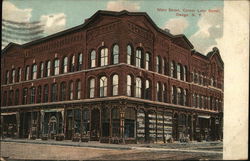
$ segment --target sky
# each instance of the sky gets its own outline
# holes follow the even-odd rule
[[[183,0],[153,0],[155,1],[147,0],[110,0],[3,0],[3,19],[20,22],[24,22],[39,21],[44,24],[44,31],[45,35],[50,35],[57,32],[82,24],[84,20],[92,16],[97,10],[107,10],[118,11],[125,10],[139,12],[146,12],[156,24],[159,27],[163,29],[168,28],[172,34],[184,34],[191,42],[195,47],[196,50],[206,55],[213,47],[217,45],[222,36],[223,30],[223,8],[224,2],[221,0],[191,0],[187,1]],[[216,10],[220,12],[210,12],[207,10]],[[198,10],[205,10],[205,12],[198,12]]]

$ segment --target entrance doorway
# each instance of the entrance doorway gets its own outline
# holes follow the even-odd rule
[[[55,116],[51,116],[49,122],[49,129],[48,130],[49,138],[54,139],[55,136],[57,131],[57,118]]]
[[[91,133],[90,140],[93,141],[99,141],[100,137],[100,110],[98,109],[93,109],[91,112]]]

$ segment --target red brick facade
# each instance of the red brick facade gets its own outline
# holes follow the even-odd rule
[[[1,99],[2,121],[6,122],[4,116],[8,117],[8,113],[17,115],[16,135],[23,138],[26,132],[22,132],[20,117],[26,112],[31,112],[31,119],[43,110],[58,108],[63,108],[64,125],[61,133],[65,134],[67,138],[75,138],[67,133],[67,109],[88,107],[93,120],[93,108],[98,108],[102,119],[102,106],[109,106],[110,119],[112,119],[111,109],[116,107],[120,109],[119,118],[121,123],[118,129],[120,139],[125,140],[126,131],[131,132],[128,128],[132,126],[136,131],[139,124],[136,120],[133,125],[124,123],[127,106],[135,109],[135,120],[139,109],[147,111],[153,110],[159,118],[158,112],[170,112],[172,116],[172,136],[175,140],[180,139],[180,132],[174,133],[179,130],[180,115],[184,114],[187,121],[184,124],[193,130],[187,132],[191,139],[195,139],[196,127],[201,125],[196,121],[204,115],[210,118],[209,124],[206,128],[211,130],[211,126],[219,123],[217,130],[215,139],[222,138],[223,90],[224,67],[217,47],[205,56],[195,51],[192,45],[184,35],[173,35],[158,28],[146,13],[134,13],[125,11],[119,12],[99,11],[81,25],[73,28],[24,45],[10,44],[3,50],[1,57]],[[101,126],[107,126],[101,121],[99,125],[90,123],[90,136],[94,135],[91,128],[98,126],[98,138],[101,142],[103,131]],[[132,77],[131,87],[132,95],[127,97],[127,75]],[[93,77],[95,81],[94,92],[94,98],[90,98],[90,81]],[[114,84],[113,75],[118,75],[118,93],[114,95]],[[156,118],[156,137],[153,141],[161,141],[165,139],[158,138],[159,128],[165,125],[158,125]],[[95,61],[96,67],[91,67],[91,53],[94,49],[96,53]],[[114,45],[118,45],[119,49],[118,56],[118,63],[114,58]],[[107,84],[102,88],[100,84],[102,75],[107,78]],[[59,60],[59,74],[55,74],[55,59]],[[131,64],[128,64],[128,45],[131,45]],[[115,136],[112,122],[109,126],[111,139]],[[103,56],[107,47],[107,59],[103,58],[103,62],[107,61],[107,65],[101,66]],[[46,76],[48,60],[51,64],[50,68],[51,76]],[[44,101],[45,88],[48,84],[48,101]],[[63,61],[67,56],[67,72],[63,73],[64,68]],[[52,92],[52,84],[57,84],[56,91]],[[33,68],[33,64],[37,64],[37,72],[33,72]],[[19,81],[18,72],[19,67],[21,71],[21,80]],[[149,80],[149,90],[146,90],[146,80]],[[145,127],[145,141],[151,141],[147,136]],[[41,137],[41,126],[36,137]],[[41,63],[43,63],[43,75],[41,78]],[[27,100],[25,95],[24,88],[28,89]],[[139,140],[135,133],[132,140]],[[32,81],[32,73],[38,76]],[[107,94],[100,98],[101,91]],[[37,121],[41,122],[41,116],[37,116]],[[81,119],[81,130],[85,119]],[[35,87],[34,97],[32,91],[31,87]],[[1,130],[5,132],[9,128],[5,127]],[[78,81],[81,83],[77,93]],[[176,115],[179,123],[175,124]],[[29,65],[29,73],[25,70]],[[72,80],[73,88],[69,88]],[[66,86],[65,90],[62,86],[63,82]],[[141,79],[141,85],[136,81]],[[145,54],[149,53],[149,60]],[[37,89],[41,87],[41,94]],[[71,89],[73,93],[73,98],[71,98]],[[13,82],[12,75],[16,76]],[[32,122],[28,127],[33,127]],[[82,54],[82,64],[81,61],[80,54]],[[28,75],[28,80],[24,79]],[[196,140],[200,139],[196,135]]]

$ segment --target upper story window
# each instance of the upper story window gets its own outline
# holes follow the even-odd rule
[[[83,55],[81,52],[78,56],[77,70],[79,71],[82,70],[83,60]]]
[[[9,82],[9,71],[6,71],[5,79],[5,83],[8,84]]]
[[[160,101],[160,86],[159,82],[157,82],[156,87],[156,100],[159,101]]]
[[[66,57],[64,57],[62,66],[63,70],[62,69],[63,72],[61,73],[67,73],[68,71],[68,58]]]
[[[156,59],[156,72],[158,72],[159,74],[160,68],[160,56],[157,56]]]
[[[181,80],[181,65],[179,64],[177,64],[177,79],[180,80]]]
[[[163,75],[164,73],[165,75],[165,61],[166,60],[162,59],[162,71],[161,69]]]
[[[37,96],[36,101],[37,99],[36,103],[41,103],[42,94],[42,90],[41,86],[38,86],[37,91]]]
[[[35,64],[33,64],[32,69],[32,80],[37,79],[37,65]]]
[[[170,64],[170,75],[171,77],[175,77],[175,73],[174,75],[175,71],[175,64],[173,60]]]
[[[104,97],[107,96],[107,77],[103,76],[100,78],[100,97]]]
[[[132,62],[132,49],[130,45],[128,45],[127,48],[127,64],[130,64],[131,66]]]
[[[132,80],[130,75],[127,75],[127,96],[132,96]]]
[[[139,98],[141,98],[142,88],[142,83],[141,78],[137,77],[136,80],[136,92],[135,96]]]
[[[20,82],[21,80],[21,73],[22,75],[21,71],[22,72],[21,68],[18,68],[17,75],[17,82]]]
[[[118,91],[119,79],[117,74],[113,76],[112,81],[112,94],[113,96],[118,95]]]
[[[48,78],[51,74],[51,62],[49,61],[47,61],[46,66],[46,75]]]
[[[145,99],[149,99],[150,101],[151,97],[151,85],[149,80],[146,80],[145,85]]]
[[[7,105],[7,91],[4,91],[3,96],[3,98],[2,105],[5,106]]]
[[[15,105],[18,105],[19,103],[19,89],[16,89],[15,94]]]
[[[60,88],[60,99],[61,101],[65,101],[66,99],[66,83],[64,82],[62,82]]]
[[[95,50],[92,50],[90,55],[91,59],[90,66],[91,68],[96,67],[96,54]]]
[[[182,105],[182,100],[181,89],[179,88],[177,88],[177,103],[178,105]]]
[[[175,104],[177,103],[176,99],[177,101],[176,92],[177,94],[176,88],[177,87],[173,86],[171,88],[171,103]]]
[[[141,68],[142,66],[142,50],[141,49],[137,49],[136,52],[136,67],[137,67]]]
[[[193,94],[193,107],[196,107],[196,96],[197,95]]]
[[[24,88],[23,91],[23,99],[22,104],[27,104],[28,90],[28,88]]]
[[[8,104],[10,106],[11,106],[13,102],[12,99],[13,101],[13,96],[14,92],[15,91],[11,90],[9,91]]]
[[[81,82],[82,81],[78,80],[76,82],[76,99],[79,99],[77,100],[81,99]]]
[[[89,98],[94,98],[95,94],[95,80],[93,77],[91,80],[90,78],[89,85]]]
[[[11,83],[15,83],[15,69],[12,69],[12,72]]]
[[[43,78],[44,74],[44,63],[42,61],[40,64],[40,78]]]
[[[75,55],[73,55],[72,57],[71,55],[70,64],[70,70],[69,68],[70,72],[74,72],[75,70]]]
[[[100,60],[100,66],[103,66],[108,65],[108,48],[103,48],[101,49]]]
[[[57,83],[53,83],[55,84],[52,84],[51,91],[51,102],[56,102],[58,97],[56,96],[58,96],[57,93],[58,93],[57,90],[58,92],[57,87]]]
[[[44,86],[43,98],[43,102],[46,102],[44,103],[48,102],[49,88],[47,84],[45,85]]]
[[[183,91],[183,105],[186,106],[187,106],[187,90],[185,88]]]
[[[183,81],[186,81],[187,79],[187,67],[185,65],[183,68]]]
[[[58,75],[59,73],[59,59],[55,59],[54,62],[54,75]]]
[[[145,69],[148,70],[150,69],[150,54],[147,52],[145,56]]]
[[[117,44],[113,46],[112,56],[112,60],[113,64],[115,64],[119,63],[119,47]]]
[[[30,72],[29,66],[26,66],[25,75],[25,80],[29,80],[29,70]]]
[[[167,98],[166,87],[164,83],[162,86],[162,100],[163,102],[167,102]]]
[[[73,100],[73,88],[74,90],[73,85],[73,81],[70,81],[69,86],[69,100]]]
[[[35,102],[35,87],[32,87],[30,90],[30,104],[34,104]]]

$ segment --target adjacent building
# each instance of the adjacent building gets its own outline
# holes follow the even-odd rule
[[[121,143],[164,142],[171,137],[177,141],[187,137],[193,140],[215,140],[222,139],[223,125],[223,94],[224,64],[216,47],[206,55],[197,52],[185,35],[173,35],[168,32],[157,27],[150,17],[145,12],[133,12],[123,11],[119,12],[99,11],[80,25],[75,27],[44,38],[21,45],[10,43],[1,53],[1,137],[54,139],[55,138],[91,140],[112,143],[116,142]]]

